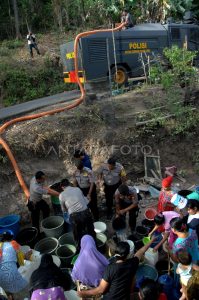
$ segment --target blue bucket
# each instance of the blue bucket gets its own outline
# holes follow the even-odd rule
[[[138,287],[138,289],[143,280],[147,278],[151,279],[155,281],[157,281],[158,277],[158,273],[156,269],[153,267],[147,264],[142,264],[144,265],[139,265],[138,269],[136,273],[136,287]]]
[[[5,230],[7,230],[8,229],[13,231],[14,235],[15,238],[18,233],[20,228],[19,222],[20,220],[20,216],[18,215],[8,215],[8,216],[0,218],[0,229]]]

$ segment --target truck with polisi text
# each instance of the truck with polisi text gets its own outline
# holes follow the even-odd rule
[[[147,65],[147,61],[153,62],[163,55],[163,49],[175,45],[181,48],[184,47],[189,50],[199,52],[199,25],[189,20],[184,22],[176,23],[171,20],[167,24],[153,23],[147,23],[136,25],[132,28],[115,32],[101,32],[81,38],[78,47],[78,75],[81,82],[93,82],[107,81],[111,74],[112,80],[118,84],[121,85],[128,81],[129,78],[137,78],[144,76],[147,71],[143,69],[143,64]],[[64,79],[65,83],[75,83],[76,79],[74,67],[74,40],[60,46],[61,54],[64,67]],[[199,55],[197,55],[194,64],[199,67]]]

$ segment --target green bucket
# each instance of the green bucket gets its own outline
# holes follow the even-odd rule
[[[74,256],[71,262],[71,265],[73,265],[73,267],[75,263],[79,255],[80,254],[78,254]]]
[[[143,244],[145,245],[149,243],[151,239],[149,238],[151,237],[144,237],[142,240]]]

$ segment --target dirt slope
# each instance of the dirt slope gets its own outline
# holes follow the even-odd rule
[[[71,111],[30,121],[15,125],[8,130],[5,135],[6,139],[14,152],[25,179],[28,184],[30,179],[37,170],[42,170],[47,174],[49,184],[65,176],[71,176],[74,169],[74,162],[72,156],[75,147],[79,146],[83,146],[91,156],[95,170],[109,155],[113,154],[117,156],[119,161],[123,163],[127,171],[129,178],[135,181],[144,175],[144,151],[153,154],[157,154],[158,149],[160,152],[162,168],[175,164],[187,180],[184,189],[195,183],[199,183],[198,176],[195,171],[195,158],[197,151],[195,145],[199,145],[199,137],[198,132],[193,132],[184,136],[172,136],[170,131],[158,126],[136,127],[135,124],[141,111],[144,111],[154,106],[154,99],[160,94],[159,101],[164,103],[164,95],[160,87],[155,88],[157,89],[146,88],[137,92],[130,92],[124,95],[116,97],[112,99],[105,99],[88,106],[83,105]],[[0,180],[0,214],[3,215],[14,212],[22,214],[23,221],[28,221],[29,215],[27,210],[24,206],[23,198],[23,194],[17,181],[11,165],[6,159],[4,152],[0,150],[1,157]]]

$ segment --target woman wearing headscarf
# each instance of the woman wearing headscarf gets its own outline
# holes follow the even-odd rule
[[[97,250],[96,245],[94,240],[91,236],[87,235],[84,235],[81,240],[81,248],[80,253],[74,265],[71,276],[74,281],[78,281],[85,285],[89,287],[97,287],[99,284],[102,278],[105,268],[108,264],[109,263],[107,259]]]
[[[173,177],[172,176],[168,176],[162,180],[162,188],[159,197],[157,211],[158,209],[158,213],[166,211],[173,211],[174,209],[174,207],[171,203],[171,199],[174,194],[171,189],[171,185],[173,180]]]
[[[17,266],[17,251],[18,253],[20,249],[20,245],[17,242],[12,239],[14,239],[14,235],[12,231],[11,230],[7,230],[2,233],[0,245],[0,287],[2,288],[9,294],[17,293],[23,289],[28,285],[28,283],[21,275],[18,271]]]
[[[44,254],[41,259],[41,262],[39,268],[33,272],[33,273],[30,280],[30,284],[32,292],[31,300],[49,300],[47,299],[56,300],[64,300],[66,299],[64,295],[64,290],[70,290],[71,284],[71,279],[69,274],[67,275],[62,272],[59,267],[58,267],[53,263],[53,259],[51,255],[49,254]]]

